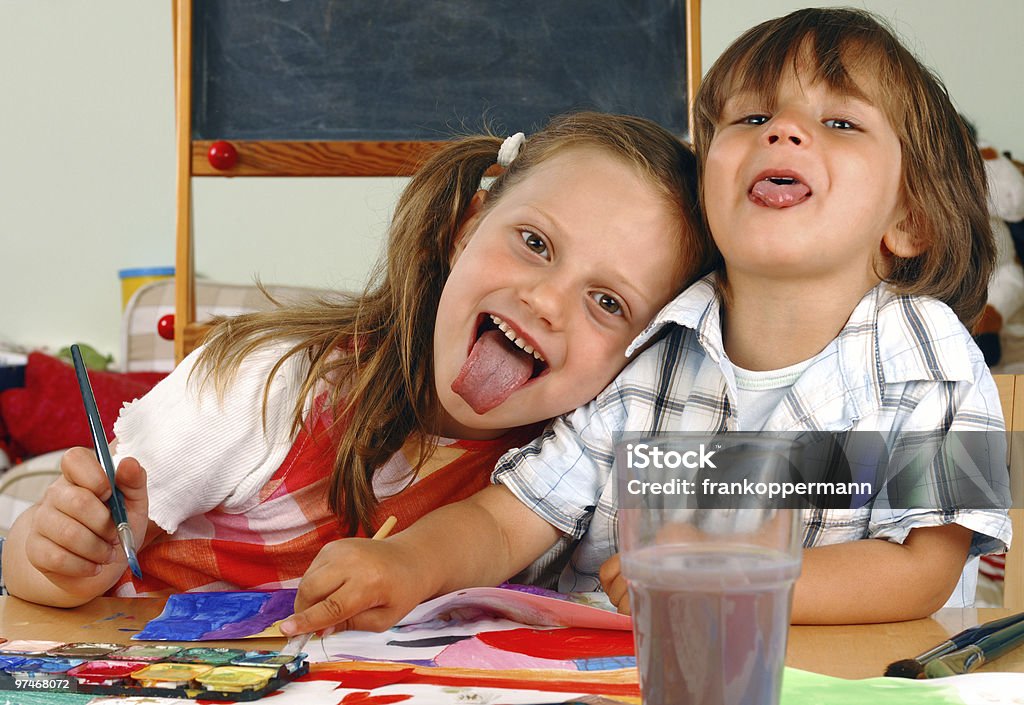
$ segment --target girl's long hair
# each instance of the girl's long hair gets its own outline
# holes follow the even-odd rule
[[[287,358],[297,354],[308,358],[310,367],[293,411],[293,433],[302,427],[309,400],[326,391],[323,407],[332,411],[337,450],[330,486],[329,505],[351,532],[360,526],[368,531],[376,502],[372,484],[373,474],[413,435],[420,445],[413,473],[428,459],[435,446],[432,433],[439,406],[433,378],[433,334],[438,303],[450,269],[450,261],[462,219],[487,170],[494,166],[502,139],[491,134],[454,139],[429,159],[411,180],[398,201],[389,232],[387,247],[362,294],[341,294],[220,320],[206,340],[195,369],[223,395],[243,359],[256,348],[285,339],[292,345],[271,371],[264,393],[265,402],[270,381]],[[577,113],[553,120],[545,130],[529,137],[517,160],[494,179],[484,209],[493,207],[503,192],[548,158],[570,146],[602,147],[636,166],[680,213],[680,250],[686,282],[707,268],[713,245],[703,235],[696,209],[696,165],[692,152],[661,127],[639,118],[591,113]]]

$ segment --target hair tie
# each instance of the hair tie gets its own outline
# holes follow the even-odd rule
[[[506,138],[499,149],[497,157],[497,163],[504,168],[508,168],[518,155],[519,152],[526,139],[523,132],[518,132]]]

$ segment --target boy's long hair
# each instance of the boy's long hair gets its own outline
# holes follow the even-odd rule
[[[307,402],[326,388],[326,409],[333,409],[337,446],[329,499],[330,506],[352,533],[359,525],[368,531],[376,502],[372,482],[374,472],[414,434],[421,444],[414,472],[428,459],[436,444],[431,441],[439,406],[433,378],[433,336],[437,308],[463,217],[487,170],[494,166],[502,139],[491,134],[460,138],[447,144],[421,167],[400,196],[389,231],[387,247],[362,295],[344,294],[220,320],[207,339],[196,367],[204,380],[212,378],[219,393],[224,394],[233,375],[250,351],[273,341],[288,340],[292,346],[271,372],[264,393],[264,414],[269,382],[286,359],[297,354],[309,359],[310,369],[294,408],[293,433],[302,428]],[[531,169],[570,147],[597,147],[623,160],[661,191],[670,207],[679,212],[679,253],[683,275],[680,288],[708,269],[712,246],[703,232],[697,208],[696,161],[691,151],[670,133],[646,119],[581,111],[554,119],[544,130],[528,137],[516,160],[493,180],[483,209],[492,208],[504,192],[529,175]]]
[[[985,176],[980,154],[940,80],[902,45],[890,28],[866,11],[842,8],[803,9],[756,26],[742,35],[719,57],[702,82],[694,105],[694,145],[703,166],[726,100],[736,91],[751,91],[772,105],[782,76],[800,67],[815,71],[816,78],[835,91],[867,99],[885,113],[902,146],[902,198],[909,215],[900,227],[927,243],[924,252],[912,258],[893,257],[890,271],[883,277],[900,293],[930,295],[948,304],[966,326],[971,327],[985,306],[989,276],[995,263],[995,248],[988,217]],[[858,83],[854,76],[867,78]]]

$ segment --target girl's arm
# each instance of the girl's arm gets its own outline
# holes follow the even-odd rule
[[[389,628],[423,600],[468,586],[496,585],[517,573],[556,542],[560,533],[526,506],[502,485],[492,485],[470,498],[435,510],[402,532],[380,542],[367,539],[344,539],[325,545],[304,576],[295,601],[296,614],[280,625],[285,635],[318,631],[327,627],[380,631]]]
[[[110,512],[105,502],[111,492],[108,479],[90,448],[74,448],[65,453],[61,461],[62,475],[48,487],[41,501],[24,512],[16,521],[4,546],[2,571],[7,588],[11,594],[33,602],[60,607],[74,607],[104,593],[117,581],[127,568],[127,561],[120,547]],[[147,520],[146,474],[134,459],[125,459],[119,464],[116,477],[119,489],[123,492],[129,520],[140,547],[151,541],[159,530]]]
[[[864,539],[845,543],[804,549],[801,575],[796,583],[791,621],[795,624],[828,624],[873,623],[908,620],[926,617],[942,607],[956,586],[970,548],[973,531],[956,523],[912,529],[903,544],[880,539]]]

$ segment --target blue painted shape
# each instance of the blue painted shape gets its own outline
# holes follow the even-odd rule
[[[625,668],[635,668],[637,663],[635,656],[614,656],[610,657],[600,657],[584,659],[576,659],[574,662],[580,671],[598,671],[613,670]]]
[[[170,595],[161,614],[130,639],[156,641],[164,640],[183,641],[193,641],[235,639],[259,633],[275,622],[292,614],[296,590],[187,593]]]

